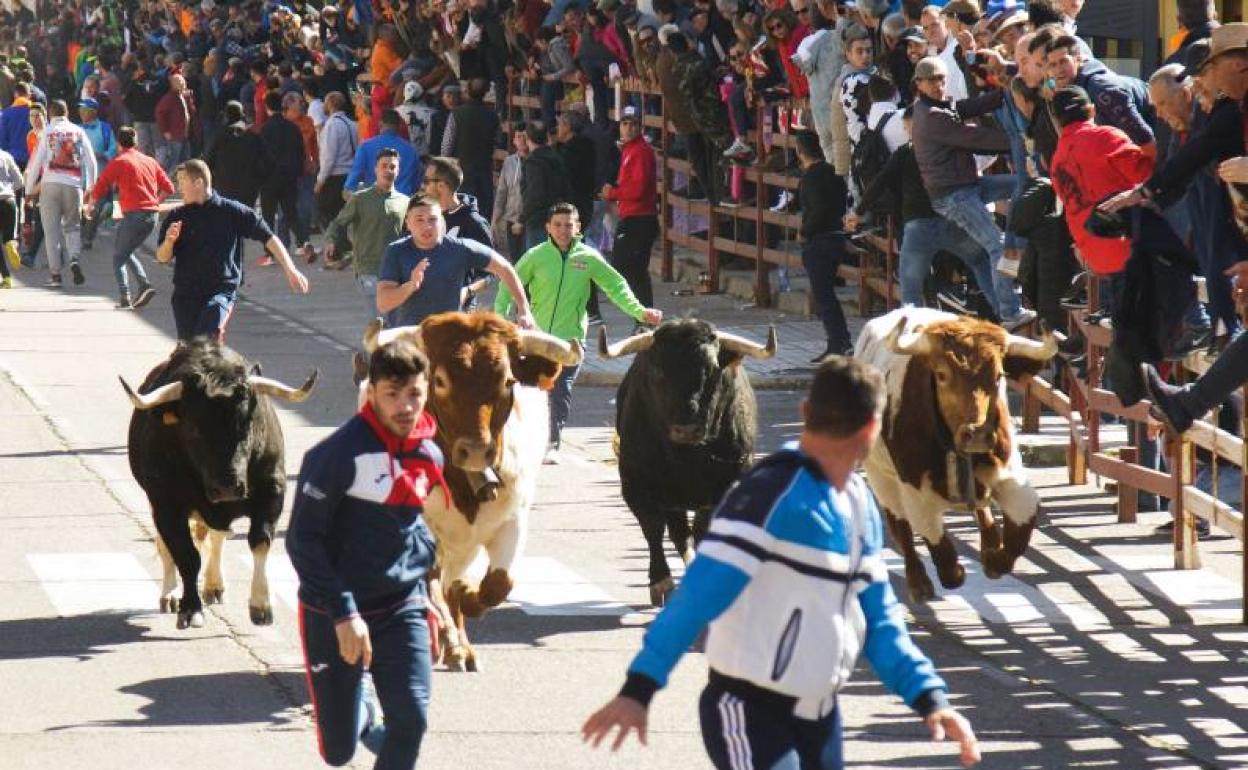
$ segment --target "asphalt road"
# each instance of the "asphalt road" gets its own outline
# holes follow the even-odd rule
[[[251,567],[242,534],[227,543],[225,604],[211,608],[205,628],[177,632],[172,616],[156,613],[158,567],[146,503],[129,474],[124,443],[130,408],[115,378],[120,374],[135,384],[172,346],[167,270],[152,268],[161,294],[142,314],[115,310],[103,236],[87,264],[88,286],[59,292],[22,287],[0,296],[0,626],[0,768],[281,770],[318,767],[292,602],[294,578],[279,548],[270,565],[278,621],[270,628],[252,627],[244,604]],[[1037,472],[1048,515],[1017,575],[989,582],[977,571],[977,539],[965,518],[952,523],[971,574],[964,589],[909,612],[917,641],[933,656],[983,740],[986,768],[1248,768],[1248,678],[1239,616],[1237,548],[1226,538],[1206,545],[1204,570],[1172,572],[1166,542],[1149,531],[1164,514],[1142,515],[1140,525],[1117,525],[1100,489],[1065,487],[1062,468]],[[580,744],[577,729],[585,716],[615,691],[648,623],[644,542],[620,498],[611,451],[612,389],[578,387],[563,465],[545,468],[513,601],[470,627],[485,664],[481,674],[435,672],[431,723],[420,767],[438,769],[705,768],[695,708],[706,669],[700,655],[689,654],[653,708],[650,746],[594,754]],[[315,271],[313,295],[272,310],[279,275],[253,269],[248,294],[231,324],[230,343],[263,365],[265,375],[297,383],[314,366],[323,376],[309,402],[281,410],[291,475],[306,450],[350,415],[355,398],[349,379],[348,340],[327,331],[358,310],[345,275]],[[953,745],[932,745],[905,706],[883,690],[865,665],[843,695],[848,761],[853,768],[951,768],[959,766]],[[769,450],[796,433],[797,392],[760,392],[760,448]],[[351,767],[371,767],[371,757],[362,748]],[[46,275],[26,271],[18,280],[40,283]]]

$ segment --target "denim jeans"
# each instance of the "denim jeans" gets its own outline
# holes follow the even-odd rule
[[[1192,416],[1199,417],[1225,401],[1241,386],[1248,381],[1248,333],[1242,333],[1235,337],[1204,374],[1179,394],[1179,401]]]
[[[933,209],[944,218],[961,228],[987,253],[992,267],[992,293],[996,312],[1002,321],[1008,321],[1017,317],[1022,310],[1014,280],[996,271],[996,267],[1003,255],[1004,236],[986,205],[994,201],[1011,199],[1017,182],[1011,176],[997,175],[980,178],[977,183],[959,188],[932,201]],[[987,295],[989,287],[981,287]]]
[[[569,417],[572,398],[571,393],[574,382],[579,371],[579,366],[570,366],[562,369],[549,396],[550,406],[550,443],[554,448],[559,449],[561,442],[561,433]]]
[[[981,290],[988,294],[995,279],[986,251],[962,229],[941,216],[910,220],[904,224],[898,267],[903,305],[924,305],[923,288],[934,258],[938,252],[945,251],[958,257],[970,270]]]
[[[376,298],[377,290],[378,276],[370,274],[356,274],[356,283],[362,299],[362,305],[364,312],[364,320],[366,324],[374,320],[378,317],[382,317],[386,327],[390,327],[393,323],[393,313],[383,313],[378,310]]]
[[[171,140],[167,141],[163,139],[157,149],[157,159],[168,175],[172,178],[176,167],[184,161],[190,158],[190,143],[186,140]]]
[[[554,129],[556,117],[556,104],[564,95],[564,84],[560,81],[548,81],[542,80],[540,87],[541,118],[549,131]]]
[[[155,228],[158,220],[158,211],[132,211],[124,215],[118,228],[114,244],[113,267],[119,290],[120,296],[125,297],[129,296],[129,288],[127,274],[127,266],[133,272],[141,290],[151,284],[140,261],[133,253],[147,238]]]

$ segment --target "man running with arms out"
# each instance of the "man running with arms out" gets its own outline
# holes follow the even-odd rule
[[[962,764],[970,767],[981,756],[969,722],[947,704],[947,685],[909,637],[882,558],[884,525],[864,480],[854,472],[878,437],[886,393],[881,375],[863,363],[836,355],[817,369],[809,396],[801,405],[803,428],[798,441],[758,463],[722,501],[676,594],[647,630],[641,652],[634,658],[620,694],[586,720],[581,734],[596,747],[616,727],[615,750],[633,729],[646,743],[648,703],[704,627],[710,625],[705,651],[711,678],[699,701],[703,740],[712,761],[719,770],[748,766],[776,770],[842,770],[842,721],[836,697],[862,650],[884,683],[922,716],[935,741],[949,736],[960,743]]]
[[[443,486],[442,454],[433,440],[437,424],[424,410],[428,389],[428,361],[413,342],[400,340],[380,347],[370,359],[366,402],[360,413],[308,452],[301,467],[286,545],[299,579],[300,630],[321,755],[328,764],[341,767],[352,759],[363,729],[368,747],[377,746],[376,770],[413,770],[426,727],[431,678],[430,642],[426,616],[426,576],[434,561],[434,539],[422,515],[425,498],[435,486]],[[371,672],[385,727],[378,725],[362,683],[365,671]]]
[[[197,159],[184,162],[176,170],[176,182],[184,204],[169,214],[161,228],[157,259],[164,264],[175,258],[172,301],[178,340],[188,340],[196,336],[210,336],[222,342],[242,278],[242,238],[261,241],[282,266],[292,291],[305,294],[309,291],[308,280],[294,265],[284,245],[272,232],[255,210],[219,195],[212,188],[211,172],[205,162]]]
[[[484,270],[498,277],[517,301],[516,325],[525,329],[534,329],[534,321],[521,283],[511,263],[492,249],[477,242],[446,236],[446,225],[438,200],[419,194],[410,199],[405,217],[408,236],[392,244],[386,249],[377,286],[377,307],[382,314],[395,311],[394,319],[397,326],[417,325],[432,314],[460,310],[465,279],[471,270]]]

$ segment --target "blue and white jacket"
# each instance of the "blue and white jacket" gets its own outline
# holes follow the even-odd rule
[[[365,409],[305,454],[286,540],[287,551],[299,578],[299,600],[306,608],[329,615],[335,622],[359,614],[365,615],[406,603],[425,601],[426,576],[435,558],[435,542],[423,516],[424,502],[435,486],[444,486],[442,453],[433,440],[437,425],[429,414],[423,413],[409,436],[401,439],[382,427],[369,404]]]
[[[816,462],[791,444],[757,464],[722,500],[678,590],[648,629],[641,652],[634,658],[622,693],[646,704],[705,626],[711,624],[705,652],[713,672],[795,699],[794,716],[815,720],[831,712],[837,692],[850,677],[860,652],[864,652],[883,683],[923,716],[947,704],[947,686],[909,636],[882,557],[883,535],[881,516],[864,481],[855,474],[843,492],[832,486]]]

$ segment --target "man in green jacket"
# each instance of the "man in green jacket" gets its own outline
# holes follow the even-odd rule
[[[599,252],[584,243],[579,236],[578,211],[572,203],[560,202],[549,208],[545,228],[549,238],[529,249],[514,267],[529,296],[531,309],[536,323],[541,330],[565,340],[584,341],[588,325],[586,305],[592,285],[596,284],[621,311],[640,323],[658,325],[662,319],[662,310],[644,307],[637,299],[624,279]],[[545,459],[546,464],[558,464],[561,432],[570,412],[572,385],[580,368],[565,367],[551,392],[550,445]],[[501,287],[495,303],[495,311],[506,317],[514,300],[506,287]]]

